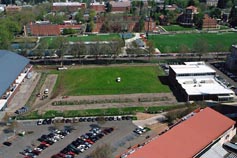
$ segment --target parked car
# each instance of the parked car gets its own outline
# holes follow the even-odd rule
[[[15,114],[20,114],[24,113],[28,111],[28,107],[24,106],[19,109],[15,111]]]
[[[7,146],[11,146],[13,144],[11,142],[5,141],[7,142],[3,142],[3,145]]]

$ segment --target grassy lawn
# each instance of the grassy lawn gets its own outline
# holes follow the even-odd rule
[[[185,27],[177,25],[170,25],[168,26],[161,26],[167,31],[186,31],[195,30],[195,28],[187,27]]]
[[[17,37],[12,41],[15,43],[22,43],[27,42],[28,43],[29,42],[34,43],[38,40],[37,39],[36,37],[26,37],[28,38],[24,37]]]
[[[155,47],[157,47],[161,52],[166,53],[170,53],[175,52],[175,53],[179,52],[180,45],[185,45],[189,48],[190,52],[191,52],[193,48],[193,44],[197,41],[195,40],[201,39],[206,40],[209,46],[209,52],[214,52],[218,50],[216,49],[222,47],[222,49],[218,51],[229,51],[230,46],[237,43],[237,33],[202,33],[198,34],[185,34],[165,35],[153,35],[149,36],[149,40],[153,42]]]
[[[141,67],[105,67],[95,68],[73,69],[65,71],[60,72],[58,81],[57,86],[55,90],[62,85],[64,90],[65,95],[77,96],[80,95],[94,95],[115,94],[120,94],[143,93],[152,93],[167,92],[171,92],[168,86],[164,85],[159,81],[158,76],[163,74],[159,67],[145,67],[139,66]],[[119,84],[115,81],[117,77],[121,77],[121,81]]]
[[[162,111],[166,111],[183,108],[186,107],[190,107],[190,106],[184,104],[182,105],[175,105],[159,106],[153,107],[155,106],[145,107],[129,107],[117,108],[97,109],[76,110],[72,110],[60,112],[61,111],[52,110],[46,111],[44,114],[40,115],[37,110],[26,115],[20,116],[19,115],[18,119],[35,119],[44,118],[63,117],[78,117],[97,116],[104,116],[123,115],[134,115],[138,112],[157,113],[161,112]],[[197,106],[195,106],[191,107],[194,108]]]
[[[86,36],[72,37],[66,37],[67,41],[71,42],[86,41],[109,41],[117,39],[121,39],[120,38],[119,34],[109,34],[107,35],[90,35]],[[52,40],[53,42],[53,38],[56,38],[54,37],[46,37],[41,39],[42,40],[47,40],[50,45]]]

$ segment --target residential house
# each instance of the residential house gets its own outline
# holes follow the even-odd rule
[[[187,7],[183,13],[178,17],[178,22],[182,25],[188,26],[192,26],[194,25],[193,18],[194,20],[194,15],[197,14],[198,14],[197,7],[193,6],[188,6],[190,7]]]
[[[203,23],[203,27],[202,25],[203,29],[208,29],[217,28],[218,27],[217,20],[208,16],[206,13],[204,16]]]

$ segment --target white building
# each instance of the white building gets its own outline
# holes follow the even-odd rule
[[[203,62],[185,62],[185,65],[170,65],[169,68],[169,79],[175,90],[179,91],[180,96],[185,100],[183,101],[204,100],[212,100],[221,101],[232,100],[234,96],[234,92],[225,85],[215,77],[216,73],[215,70],[214,70]]]

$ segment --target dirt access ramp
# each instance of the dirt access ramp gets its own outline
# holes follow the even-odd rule
[[[51,74],[47,75],[47,76],[44,83],[43,84],[40,90],[40,94],[38,94],[34,105],[43,104],[48,102],[49,100],[50,102],[50,98],[52,95],[53,89],[56,83],[58,75],[56,74]],[[47,94],[44,93],[47,88],[48,90]],[[48,97],[43,97],[46,96]]]

